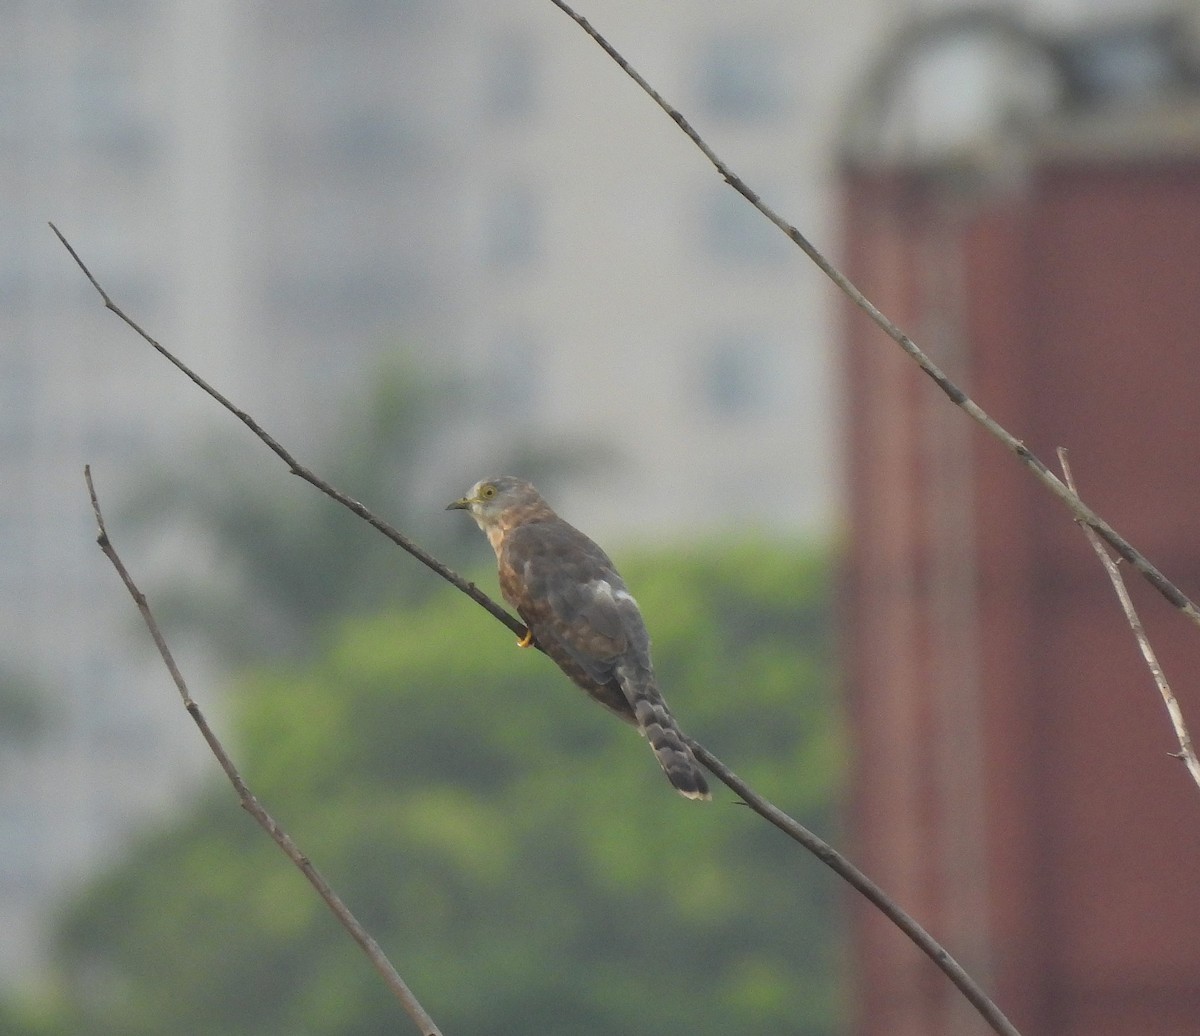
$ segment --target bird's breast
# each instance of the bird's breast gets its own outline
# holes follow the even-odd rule
[[[505,534],[505,530],[498,524],[491,524],[484,527],[485,534],[497,557],[501,558],[502,547]]]

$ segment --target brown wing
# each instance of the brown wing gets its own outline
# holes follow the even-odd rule
[[[651,663],[649,636],[637,605],[602,548],[566,522],[556,519],[522,524],[505,535],[499,557],[500,584],[505,598],[518,610],[539,645],[574,682],[621,717],[637,725],[650,744],[666,776],[680,793],[691,798],[709,798],[706,781],[657,687]]]
[[[617,663],[632,656],[649,661],[649,639],[639,610],[605,552],[585,535],[561,519],[520,525],[505,537],[499,560],[500,586],[505,597],[518,610],[539,644],[571,679],[623,718],[632,719],[632,708],[614,677]]]

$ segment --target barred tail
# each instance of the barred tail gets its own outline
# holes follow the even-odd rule
[[[709,800],[711,796],[703,772],[683,738],[682,732],[670,712],[650,673],[642,671],[632,674],[618,670],[618,679],[631,705],[639,729],[646,738],[668,780],[681,795],[692,799]]]

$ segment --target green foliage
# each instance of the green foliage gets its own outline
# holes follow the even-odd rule
[[[380,942],[447,1036],[670,1034],[827,1034],[837,1029],[838,886],[828,872],[718,787],[713,804],[687,802],[672,792],[637,733],[591,703],[536,651],[516,651],[509,633],[449,588],[421,608],[346,621],[306,666],[249,674],[234,697],[236,755],[250,784]],[[228,1036],[405,1032],[409,1025],[367,962],[299,875],[221,787],[187,819],[148,838],[73,907],[61,927],[60,960],[71,1031],[128,1036],[174,1032]],[[774,802],[828,833],[842,752],[831,708],[825,568],[811,558],[760,543],[691,556],[656,556],[623,566],[654,634],[659,678],[682,724]]]

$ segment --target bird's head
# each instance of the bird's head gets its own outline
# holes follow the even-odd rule
[[[500,476],[479,481],[470,490],[467,495],[449,504],[446,509],[461,509],[469,512],[481,528],[486,529],[501,521],[501,516],[515,509],[522,511],[542,508],[546,506],[532,483],[510,476]]]

